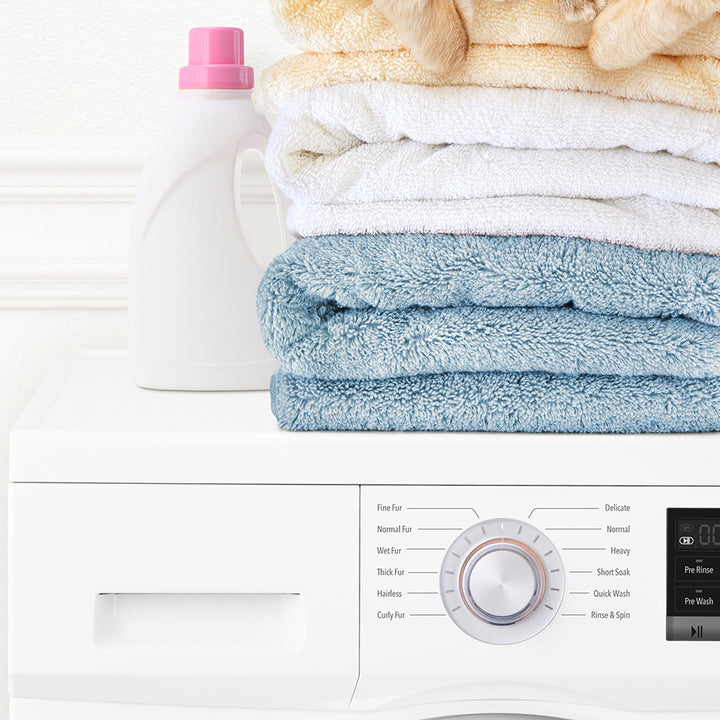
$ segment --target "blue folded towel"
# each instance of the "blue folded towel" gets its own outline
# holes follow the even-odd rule
[[[635,387],[638,414],[659,386],[665,394],[675,382],[685,395],[714,382],[686,383],[686,379],[713,379],[720,375],[720,257],[641,250],[571,238],[486,236],[411,235],[333,236],[302,239],[271,264],[258,290],[258,311],[265,342],[282,367],[272,386],[274,410],[284,427],[297,427],[292,417],[306,417],[301,427],[312,427],[308,408],[316,408],[319,423],[324,402],[348,410],[345,426],[325,418],[318,427],[373,428],[367,398],[377,398],[377,409],[388,419],[394,393],[403,390],[422,414],[409,423],[425,429],[600,429],[597,422],[583,421],[560,428],[537,405],[553,404],[551,389],[558,388],[564,398],[587,393],[588,375],[607,386],[607,375],[628,395]],[[533,394],[536,423],[510,421],[523,402],[514,389],[509,397],[506,391],[521,379],[523,391]],[[446,393],[448,409],[461,387],[473,412],[455,427],[442,409]],[[504,401],[506,420],[499,424],[497,414],[476,409],[478,398],[492,398],[492,387]],[[572,401],[584,419],[590,411],[581,397]],[[666,429],[691,428],[684,415]],[[600,403],[606,420],[612,404]],[[435,403],[419,398],[427,389]],[[665,376],[648,386],[647,376]],[[382,427],[406,428],[398,421]],[[639,416],[629,425],[639,431]],[[358,402],[351,412],[349,396]]]
[[[377,380],[327,380],[294,376],[280,371],[273,376],[271,388],[272,410],[281,426],[290,430],[414,430],[594,433],[704,432],[720,430],[720,379],[684,380],[668,377],[576,376],[541,373],[449,373]]]

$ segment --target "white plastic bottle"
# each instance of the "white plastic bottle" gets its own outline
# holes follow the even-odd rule
[[[129,347],[135,383],[145,388],[185,390],[250,390],[267,388],[275,363],[263,345],[256,317],[256,292],[265,265],[281,249],[278,234],[268,231],[261,246],[251,246],[240,215],[239,166],[248,150],[264,151],[270,130],[266,120],[254,110],[250,96],[253,85],[253,70],[243,64],[243,34],[239,28],[196,28],[190,31],[190,64],[180,70],[180,89],[175,105],[161,129],[144,168],[136,197],[130,242],[129,295],[130,325]]]

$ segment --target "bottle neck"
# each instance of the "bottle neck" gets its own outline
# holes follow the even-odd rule
[[[178,89],[178,97],[192,97],[221,100],[224,99],[232,100],[243,99],[251,99],[252,93],[252,89],[222,89],[218,88],[204,89]]]

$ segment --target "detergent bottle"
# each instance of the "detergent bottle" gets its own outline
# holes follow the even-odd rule
[[[263,271],[273,256],[283,249],[285,235],[271,230],[253,243],[243,224],[239,187],[240,169],[249,152],[263,153],[271,128],[252,106],[253,69],[244,65],[243,33],[239,28],[213,27],[190,30],[189,66],[181,68],[178,97],[156,140],[141,175],[134,208],[129,251],[129,350],[135,383],[144,388],[183,390],[250,390],[267,388],[275,364],[262,342],[256,314],[256,292]]]

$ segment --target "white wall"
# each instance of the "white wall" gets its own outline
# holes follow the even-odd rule
[[[3,30],[2,70],[0,76],[0,128],[3,135],[123,135],[153,132],[173,97],[178,68],[187,63],[186,35],[189,27],[205,25],[229,25],[242,27],[245,31],[246,61],[259,70],[293,49],[285,43],[273,26],[268,0],[79,0],[32,0],[25,2],[8,0],[0,4],[0,26]]]
[[[292,50],[274,29],[267,0],[32,0],[0,2],[0,26],[4,31],[0,74],[0,720],[7,718],[6,671],[6,530],[7,433],[57,352],[71,347],[121,347],[126,345],[126,246],[133,191],[149,141],[174,98],[178,68],[185,63],[187,30],[198,25],[230,25],[243,27],[246,35],[246,62],[259,70]],[[259,214],[271,212],[268,194],[260,187],[254,194]]]

